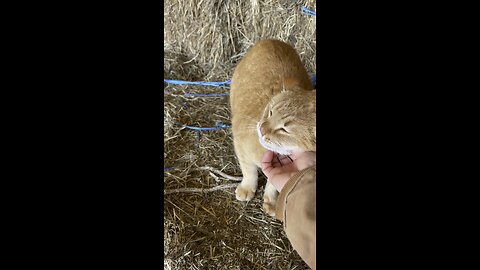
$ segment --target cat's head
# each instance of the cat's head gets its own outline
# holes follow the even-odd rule
[[[257,131],[261,145],[267,149],[281,154],[288,155],[295,151],[316,151],[316,90],[311,90],[297,89],[297,91],[283,91],[273,97],[266,107],[257,125]]]

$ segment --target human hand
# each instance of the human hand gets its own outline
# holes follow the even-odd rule
[[[267,176],[269,182],[280,192],[291,177],[295,175],[299,171],[312,166],[316,164],[316,152],[308,152],[294,153],[288,156],[278,154],[271,151],[267,151],[262,158],[262,169],[263,173]]]

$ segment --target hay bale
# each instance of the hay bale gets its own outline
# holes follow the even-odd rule
[[[166,0],[164,14],[164,75],[166,79],[197,81],[224,81],[231,78],[235,66],[250,46],[260,39],[275,38],[288,42],[296,48],[309,73],[316,72],[315,55],[315,18],[302,14],[299,7],[304,6],[315,9],[314,1],[260,1]],[[292,248],[283,231],[281,223],[262,213],[262,195],[265,178],[260,176],[259,189],[253,200],[247,203],[236,201],[233,187],[205,193],[176,193],[165,195],[164,203],[165,246],[164,261],[165,269],[308,269],[306,265]],[[216,87],[166,84],[164,104],[164,166],[171,169],[164,172],[165,189],[200,188],[208,189],[216,186],[238,183],[201,168],[208,165],[232,176],[242,176],[234,153],[231,129],[199,132],[185,128],[183,124],[211,128],[216,122],[231,123],[228,97],[193,98],[182,96],[186,93],[228,93],[228,90]]]

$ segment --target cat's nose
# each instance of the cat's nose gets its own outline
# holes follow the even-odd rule
[[[260,127],[260,133],[263,135],[265,135],[266,131],[265,123],[263,123]]]

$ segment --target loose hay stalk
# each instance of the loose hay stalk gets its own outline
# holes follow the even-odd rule
[[[235,181],[241,181],[242,179],[242,177],[237,177],[231,176],[220,171],[214,168],[207,166],[203,166],[205,167],[201,167],[198,169],[208,170],[212,171],[218,174],[227,179]]]
[[[226,185],[221,185],[210,188],[204,189],[206,188],[183,188],[168,190],[164,190],[164,195],[176,193],[204,193],[216,191],[230,188],[235,187],[239,184],[224,184]]]

